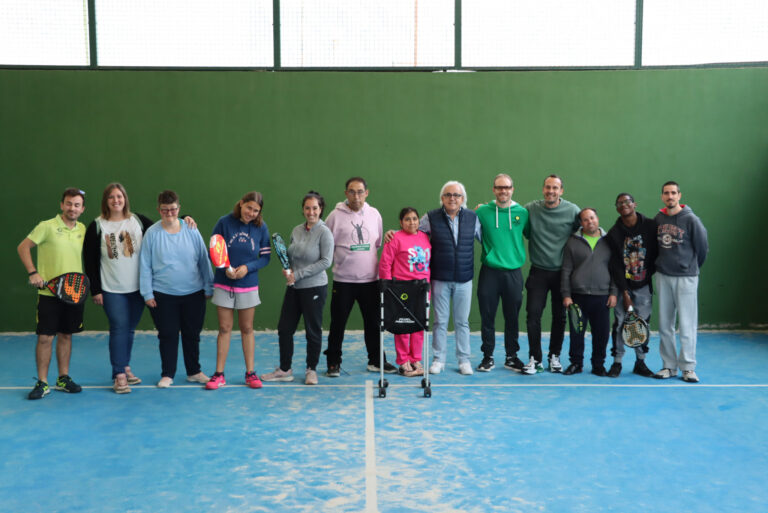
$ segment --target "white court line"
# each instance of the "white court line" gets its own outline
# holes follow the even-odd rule
[[[366,513],[378,513],[377,496],[376,462],[375,453],[375,434],[374,413],[373,390],[373,383],[370,379],[365,381],[365,404],[366,408],[365,425],[365,444],[366,450],[365,454],[366,464]]]
[[[705,384],[701,383],[693,384],[686,383],[630,384],[589,384],[585,383],[553,384],[514,384],[510,383],[490,384],[472,384],[468,383],[440,384],[435,384],[431,381],[429,386],[441,388],[689,388],[693,389],[700,388],[768,388],[768,384]],[[327,388],[356,388],[367,387],[371,381],[366,381],[365,384],[348,384],[328,385],[324,384],[309,386],[302,384],[294,384],[284,383],[264,386],[262,390],[274,390],[290,388],[309,390]],[[173,385],[166,389],[160,389],[153,385],[132,385],[130,389],[153,389],[162,390],[185,389],[204,389],[204,385]],[[7,390],[30,390],[33,386],[0,386],[0,391]],[[84,385],[83,389],[95,390],[100,389],[112,389],[113,385]],[[421,388],[416,384],[390,384],[388,388]],[[246,385],[226,385],[226,388],[250,388]],[[373,403],[371,391],[371,406]]]

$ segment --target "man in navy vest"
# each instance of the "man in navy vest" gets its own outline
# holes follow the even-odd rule
[[[430,235],[432,249],[431,262],[432,302],[435,314],[433,330],[433,345],[434,357],[429,372],[436,375],[444,370],[447,350],[447,327],[453,300],[453,317],[455,332],[457,360],[461,374],[473,374],[470,359],[469,315],[472,297],[472,281],[474,274],[474,239],[481,240],[480,222],[474,212],[466,208],[467,201],[465,188],[460,182],[449,181],[441,189],[440,197],[442,206],[425,214],[420,221],[420,230]]]

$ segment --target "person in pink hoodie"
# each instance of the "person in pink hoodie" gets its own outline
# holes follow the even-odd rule
[[[429,282],[430,274],[429,266],[431,253],[431,245],[428,236],[423,232],[419,231],[419,216],[417,210],[411,207],[404,207],[399,214],[401,230],[396,232],[390,242],[384,246],[379,265],[379,275],[381,280],[416,280],[425,279]],[[424,331],[420,331],[409,334],[398,334],[394,335],[397,358],[396,363],[400,366],[399,373],[408,377],[424,375],[424,370],[421,362]]]

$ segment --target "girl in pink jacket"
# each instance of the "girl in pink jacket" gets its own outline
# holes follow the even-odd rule
[[[384,246],[379,265],[379,278],[385,280],[415,280],[424,279],[429,280],[430,275],[429,266],[431,251],[431,246],[428,236],[423,232],[419,231],[419,216],[417,210],[411,207],[404,207],[399,215],[401,230],[396,232],[391,240]],[[400,365],[399,373],[406,376],[419,376],[425,373],[421,362],[424,331],[419,331],[411,334],[398,334],[394,335],[397,358],[396,363]]]

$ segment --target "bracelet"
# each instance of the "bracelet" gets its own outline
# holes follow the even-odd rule
[[[34,271],[30,272],[29,271],[28,275],[31,276],[35,274],[37,274],[37,270]]]

